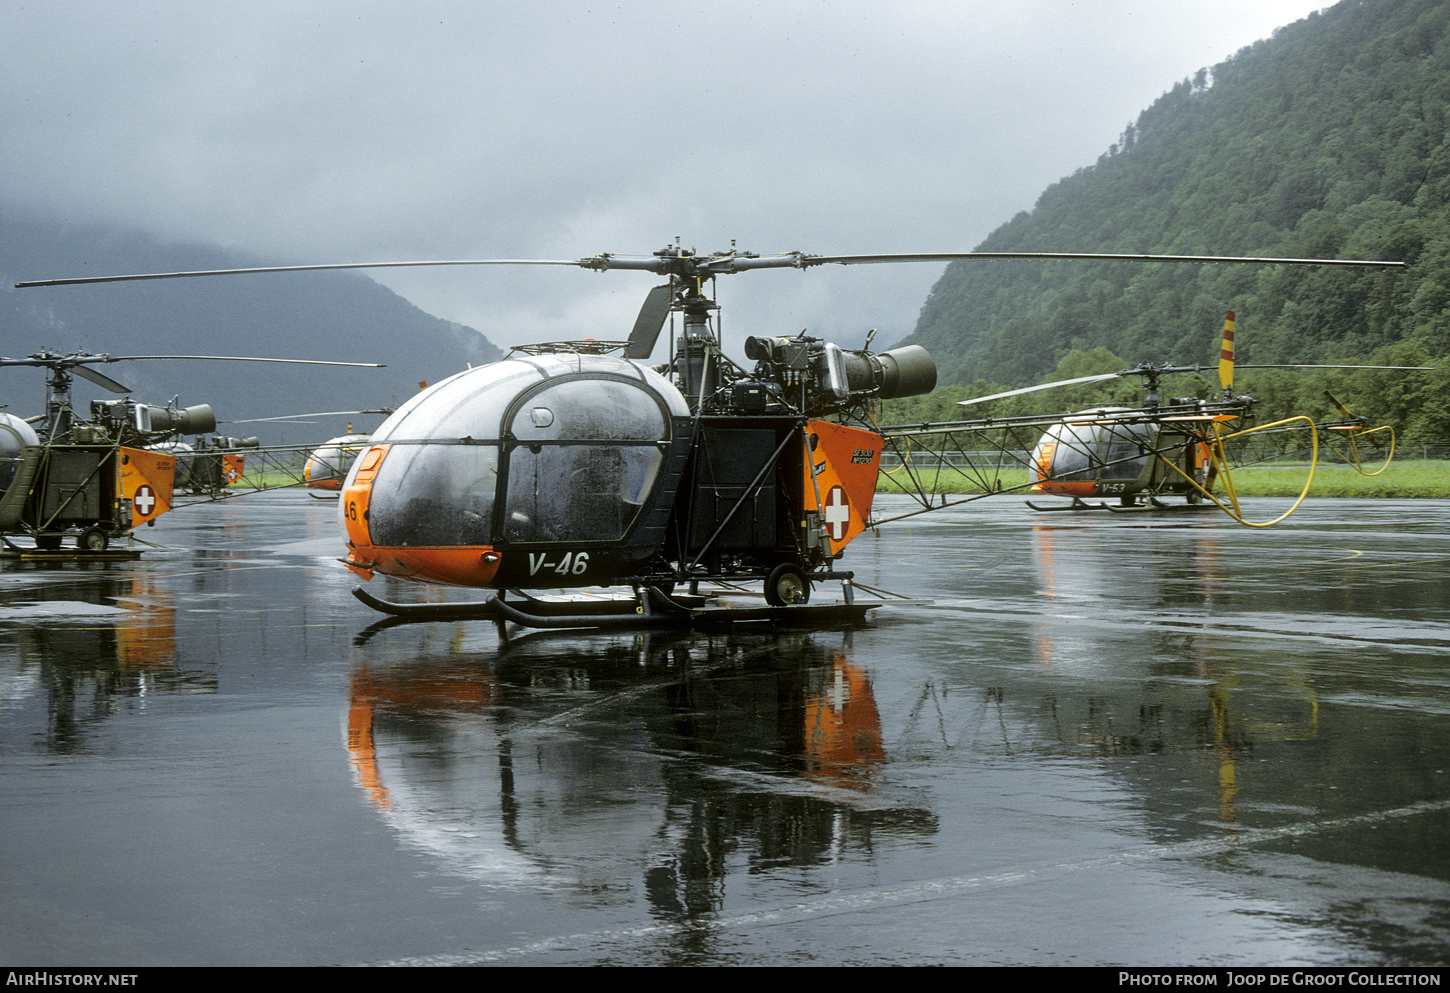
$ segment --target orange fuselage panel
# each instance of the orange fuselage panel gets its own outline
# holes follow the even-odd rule
[[[176,467],[176,459],[171,453],[122,447],[120,451],[118,490],[120,497],[131,504],[132,527],[151,522],[171,509]]]
[[[832,556],[838,554],[852,540],[866,529],[876,488],[884,439],[875,432],[825,421],[811,420],[805,430],[814,443],[807,460],[803,511],[821,513]]]

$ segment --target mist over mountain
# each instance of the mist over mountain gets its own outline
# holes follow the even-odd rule
[[[385,363],[384,370],[260,363],[184,361],[141,361],[104,365],[105,374],[131,388],[133,398],[160,405],[179,395],[181,406],[208,402],[223,422],[307,412],[395,408],[418,390],[420,382],[434,383],[467,367],[497,360],[501,351],[476,330],[429,315],[361,273],[349,271],[263,274],[58,287],[14,289],[15,281],[79,276],[237,268],[276,264],[209,245],[166,243],[136,231],[64,223],[10,211],[0,214],[0,274],[5,302],[0,307],[0,353],[15,359],[47,348],[61,352],[84,351],[117,355],[166,354],[243,356]],[[267,441],[309,442],[344,433],[350,419],[360,431],[375,428],[381,417],[342,415],[308,425],[222,424],[221,432],[236,436],[257,435]],[[24,417],[41,411],[45,378],[36,368],[0,368],[0,402]],[[91,400],[112,396],[79,380],[74,394],[83,411]]]
[[[1240,362],[1340,362],[1358,360],[1434,361],[1450,353],[1450,9],[1442,0],[1345,0],[1184,79],[1126,126],[1120,139],[1099,160],[1044,190],[1032,211],[1021,213],[992,233],[976,250],[1391,259],[1411,263],[1406,270],[1076,262],[980,262],[952,264],[932,290],[909,341],[927,346],[938,359],[944,383],[1019,386],[1048,379],[1068,357],[1106,349],[1109,362],[1214,363],[1225,310],[1237,311]]]
[[[924,304],[910,341],[931,349],[945,385],[930,399],[895,402],[910,420],[958,416],[953,399],[1145,362],[1214,365],[1225,311],[1238,313],[1238,362],[1379,362],[1441,366],[1431,374],[1335,376],[1332,386],[1359,414],[1391,422],[1407,437],[1450,439],[1450,41],[1450,5],[1441,0],[1343,0],[1218,63],[1191,73],[1133,120],[1097,161],[1045,189],[1033,209],[1008,220],[977,247],[983,251],[1046,251],[1392,259],[1410,263],[1405,270],[1062,262],[957,263],[948,267]],[[15,279],[237,267],[276,263],[207,246],[168,244],[135,232],[70,224],[0,211],[0,353],[16,357],[47,347],[63,351],[232,354],[384,362],[386,370],[353,370],[226,363],[139,362],[105,368],[147,402],[211,403],[223,420],[396,405],[427,383],[500,354],[475,330],[429,316],[361,273],[303,273],[13,290]],[[1323,411],[1324,378],[1241,374],[1235,388],[1262,397],[1262,415]],[[44,392],[38,372],[0,369],[0,400],[21,414],[39,410]],[[344,431],[346,416],[321,425],[278,429],[267,439],[312,440]],[[1208,379],[1178,389],[1207,393]],[[981,154],[990,155],[990,135],[979,135]],[[1008,402],[991,414],[1022,413]],[[249,426],[226,433],[268,433]]]

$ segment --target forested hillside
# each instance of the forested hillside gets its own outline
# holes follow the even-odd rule
[[[983,262],[953,264],[934,288],[908,341],[928,346],[942,367],[942,381],[970,392],[1084,374],[1149,361],[1189,364],[1216,362],[1224,311],[1237,311],[1240,363],[1375,361],[1432,364],[1450,354],[1450,7],[1442,0],[1344,0],[1179,83],[1139,116],[1096,163],[1046,189],[1031,212],[1019,214],[977,247],[982,251],[1053,251],[1394,259],[1411,263],[1397,272],[1326,267],[1197,266],[1165,263]],[[1362,374],[1339,381],[1371,416],[1399,417],[1399,429],[1421,436],[1450,437],[1450,421],[1442,413],[1450,396],[1450,368],[1431,374]],[[1282,406],[1293,393],[1316,394],[1323,384],[1263,373],[1242,380],[1273,387]]]
[[[345,271],[21,289],[12,288],[15,280],[141,272],[164,272],[253,266],[267,263],[205,245],[166,243],[136,232],[66,224],[12,213],[0,217],[0,354],[15,358],[46,349],[114,354],[187,354],[240,355],[385,363],[386,370],[365,370],[250,363],[140,362],[108,367],[107,374],[135,390],[135,399],[163,404],[179,393],[182,404],[210,403],[224,421],[296,413],[396,406],[417,391],[419,381],[435,382],[468,366],[498,359],[500,350],[475,330],[430,316],[364,275]],[[4,369],[0,400],[22,414],[38,413],[44,400],[42,375],[30,368]],[[345,415],[311,426],[222,428],[228,434],[300,440],[344,433],[349,418]],[[89,384],[77,384],[78,400],[107,397]],[[371,429],[379,418],[359,419],[359,429]]]

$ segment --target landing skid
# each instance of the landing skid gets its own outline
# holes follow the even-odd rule
[[[478,602],[431,604],[403,604],[379,599],[360,587],[353,588],[354,596],[366,605],[399,621],[488,620],[533,628],[594,628],[598,629],[700,627],[764,621],[785,626],[802,627],[862,623],[868,612],[882,605],[880,601],[779,606],[706,605],[713,599],[704,596],[668,595],[653,587],[644,587],[640,596],[600,597],[595,596],[545,599],[523,594],[519,600],[494,597]]]
[[[1066,505],[1038,505],[1030,501],[1025,501],[1026,505],[1035,511],[1042,512],[1083,511],[1088,510],[1103,510],[1110,509],[1106,503],[1090,504],[1074,496],[1071,503]]]
[[[46,549],[32,546],[18,545],[4,537],[0,537],[0,559],[18,559],[24,561],[88,561],[92,562],[137,560],[141,557],[141,550],[130,548],[110,548],[103,550],[90,550],[71,546]]]
[[[1127,506],[1116,506],[1108,504],[1102,505],[1105,509],[1118,513],[1157,512],[1158,511],[1191,511],[1216,509],[1212,503],[1166,503],[1159,500],[1155,497],[1149,497],[1147,503]]]
[[[407,604],[392,602],[374,596],[361,587],[355,587],[352,592],[355,597],[370,608],[400,619],[413,620],[478,619],[493,619],[497,616],[496,597],[480,602],[461,603]]]
[[[1076,497],[1067,505],[1038,505],[1026,500],[1027,507],[1039,512],[1081,511],[1109,511],[1115,513],[1133,513],[1214,509],[1213,503],[1166,503],[1150,495],[1145,503],[1134,503],[1126,505],[1104,502],[1090,503]]]

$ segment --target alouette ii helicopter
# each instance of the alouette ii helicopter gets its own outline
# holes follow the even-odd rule
[[[310,453],[304,465],[303,476],[305,486],[317,496],[336,495],[341,491],[343,482],[356,458],[364,451],[371,441],[371,435],[349,433],[345,435],[331,438]]]
[[[74,537],[74,550],[81,554],[106,554],[112,542],[168,512],[181,492],[214,494],[242,472],[242,452],[256,448],[257,440],[216,436],[217,420],[210,405],[155,407],[127,398],[91,402],[88,419],[73,408],[71,389],[76,376],[121,395],[132,391],[92,366],[124,361],[171,359],[366,366],[360,363],[222,356],[62,354],[46,350],[24,358],[0,358],[0,368],[16,366],[48,369],[45,413],[29,419],[0,413],[0,539],[11,554],[57,554],[67,537]],[[178,441],[182,435],[198,435],[194,445]],[[14,543],[16,536],[29,539],[34,547]]]
[[[371,435],[366,433],[354,433],[352,422],[348,422],[346,434],[329,439],[308,454],[303,471],[303,483],[312,496],[320,498],[336,498],[340,493],[343,483],[356,459],[370,445]],[[394,412],[392,408],[382,408],[374,410],[339,412],[355,415],[389,415]],[[427,384],[419,384],[425,389]]]
[[[250,491],[298,485],[303,486],[311,496],[321,499],[336,499],[349,470],[356,459],[368,446],[371,434],[355,433],[349,420],[346,434],[330,438],[315,447],[272,446],[262,452],[268,468],[288,481],[270,485],[251,486]],[[315,424],[314,418],[392,414],[393,408],[316,412],[231,421],[232,424],[280,423],[291,424]],[[301,470],[295,469],[300,457]],[[240,481],[234,477],[229,482]]]
[[[1233,393],[1235,313],[1227,311],[1218,368],[1221,396],[1202,401],[1191,397],[1161,400],[1160,379],[1168,375],[1206,371],[1209,366],[1163,366],[1145,364],[1117,373],[1080,378],[1079,383],[1138,375],[1145,381],[1145,398],[1140,409],[1102,408],[1080,412],[1047,429],[1032,451],[1028,464],[1032,493],[1071,497],[1070,506],[1030,506],[1037,510],[1088,509],[1128,510],[1168,508],[1158,497],[1168,494],[1183,495],[1187,507],[1217,505],[1240,523],[1263,527],[1288,517],[1308,493],[1322,438],[1344,438],[1349,451],[1346,461],[1366,476],[1381,473],[1394,455],[1393,429],[1388,426],[1370,429],[1329,393],[1324,395],[1345,417],[1341,422],[1317,424],[1303,414],[1256,426],[1247,422],[1255,398]],[[1244,520],[1228,469],[1227,445],[1245,443],[1252,437],[1285,432],[1303,432],[1310,441],[1309,469],[1302,493],[1285,514],[1264,524]],[[1241,368],[1384,369],[1426,371],[1431,367],[1339,365],[1251,364]],[[1364,441],[1384,457],[1373,470],[1366,468],[1359,454]],[[1118,506],[1105,502],[1090,505],[1084,499],[1096,496],[1116,498]],[[1221,476],[1227,502],[1219,501],[1212,489]]]
[[[1367,476],[1384,471],[1394,453],[1394,434],[1389,425],[1371,429],[1328,391],[1324,396],[1344,417],[1338,422],[1318,424],[1303,414],[1264,424],[1251,424],[1254,396],[1235,394],[1233,386],[1235,313],[1226,313],[1218,370],[1221,394],[1207,398],[1162,398],[1160,380],[1169,375],[1207,371],[1211,366],[1170,366],[1147,363],[1121,371],[1046,383],[957,402],[964,407],[1044,390],[1130,377],[1144,379],[1146,396],[1138,407],[1102,405],[1059,417],[1022,416],[883,427],[889,449],[915,486],[909,489],[926,507],[933,507],[930,492],[943,474],[954,474],[983,494],[1028,490],[1033,495],[1068,497],[1071,503],[1058,505],[1027,504],[1037,511],[1090,510],[1134,511],[1218,507],[1240,524],[1264,528],[1289,517],[1309,493],[1322,444],[1336,447],[1346,463]],[[1247,521],[1232,481],[1231,465],[1252,462],[1251,445],[1285,433],[1296,435],[1308,444],[1308,469],[1301,492],[1285,512],[1271,521]],[[1427,370],[1431,367],[1360,365],[1250,364],[1239,368]],[[1027,482],[1004,487],[1002,470],[1016,466],[1027,469]],[[1186,502],[1177,506],[1161,499],[1169,495],[1182,496]],[[1364,455],[1373,453],[1374,468],[1366,467]],[[912,450],[910,443],[928,439],[928,445]],[[1213,490],[1222,485],[1222,500]]]
[[[794,252],[764,257],[734,250],[704,255],[680,247],[677,241],[648,256],[601,255],[572,260],[496,260],[309,265],[35,281],[17,287],[244,273],[437,265],[564,265],[599,271],[642,271],[668,279],[648,294],[627,340],[562,342],[516,347],[504,360],[458,373],[408,400],[375,431],[343,481],[340,507],[348,568],[367,580],[378,574],[411,581],[488,589],[496,595],[478,604],[397,604],[354,590],[367,605],[400,618],[473,616],[543,627],[676,623],[700,617],[689,596],[704,582],[762,582],[767,608],[752,616],[775,617],[807,605],[814,583],[841,580],[849,617],[870,609],[854,603],[850,572],[837,568],[847,546],[868,528],[886,434],[871,420],[874,401],[925,394],[936,386],[935,362],[915,345],[878,352],[846,348],[811,336],[745,338],[748,370],[726,356],[716,324],[715,277],[758,269],[995,259],[1080,259],[1214,263],[1396,266],[1396,262],[1057,253],[970,253],[819,256]],[[571,605],[561,617],[537,597],[506,601],[509,591],[625,586],[634,593],[603,615]],[[681,318],[671,360],[648,366],[658,336],[673,314]]]

